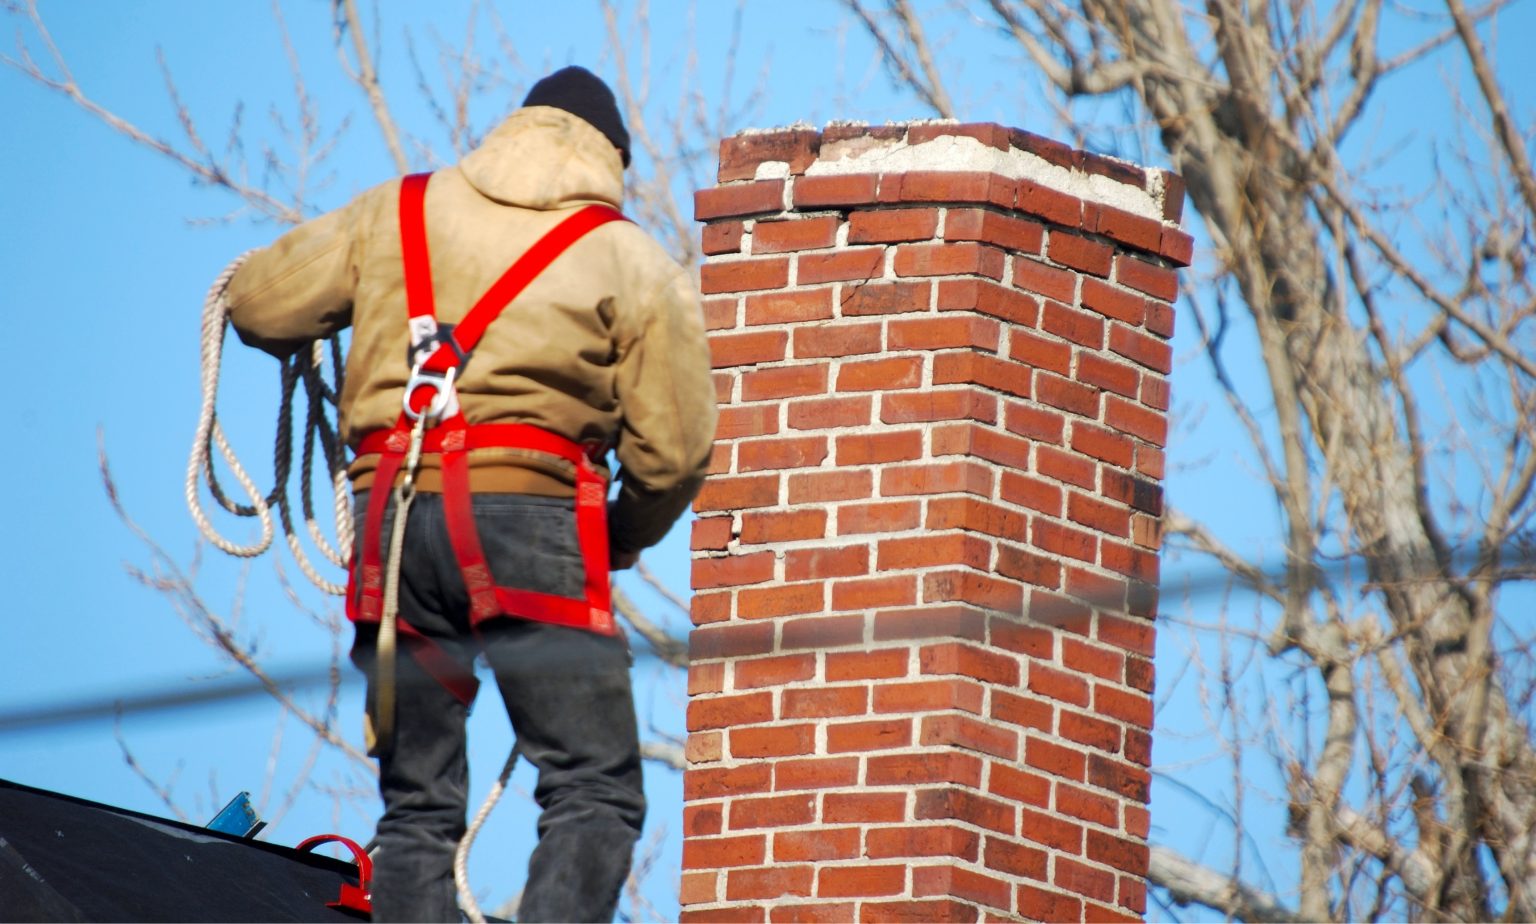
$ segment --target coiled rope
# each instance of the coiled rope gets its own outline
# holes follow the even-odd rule
[[[185,494],[190,514],[204,536],[219,549],[238,558],[254,558],[270,549],[276,530],[271,511],[276,508],[286,541],[302,573],[324,593],[344,596],[345,585],[326,580],[314,567],[295,529],[287,486],[292,470],[292,410],[298,383],[303,382],[307,408],[300,459],[300,513],[311,541],[327,561],[344,570],[351,560],[354,538],[346,471],[346,451],[325,407],[338,408],[345,365],[339,336],[313,342],[281,362],[279,411],[274,446],[274,488],[263,496],[227,441],[217,418],[216,402],[228,316],[226,294],[229,282],[253,251],[245,252],[226,265],[207,292],[202,311],[201,358],[201,405],[186,476]],[[471,822],[454,855],[454,878],[462,908],[471,922],[486,922],[468,882],[467,863],[472,842],[502,796],[517,760],[515,746],[497,781]],[[204,512],[199,487],[202,480],[219,506],[238,517],[257,517],[262,531],[254,543],[242,545],[221,535]],[[337,544],[332,547],[315,519],[312,491],[313,463],[317,442],[332,483]],[[411,497],[397,495],[396,526],[390,548],[388,597],[396,598],[404,521]],[[250,503],[232,501],[218,480],[211,460],[215,445]],[[388,700],[392,733],[393,698],[394,618],[381,627],[380,648],[384,648],[384,629],[389,630],[388,683],[381,683],[380,698]],[[329,358],[333,381],[326,383],[322,370]],[[394,598],[384,608],[395,610]],[[419,453],[420,427],[415,435]]]
[[[314,566],[297,532],[288,487],[293,461],[293,405],[298,386],[302,382],[307,406],[300,457],[300,513],[310,541],[325,559],[342,570],[349,562],[354,538],[346,479],[347,454],[326,408],[336,409],[345,371],[339,337],[313,342],[281,362],[280,399],[273,458],[274,488],[263,496],[228,442],[217,418],[216,403],[228,309],[225,295],[230,280],[251,253],[247,251],[226,266],[209,289],[203,305],[201,347],[201,406],[185,479],[185,495],[191,516],[207,539],[224,553],[243,558],[257,557],[270,548],[276,531],[272,513],[276,509],[286,542],[301,572],[318,588],[331,595],[344,595],[346,585],[327,580]],[[256,542],[242,545],[222,535],[207,517],[200,494],[200,480],[220,507],[237,517],[258,518],[261,532]],[[336,543],[333,547],[316,521],[312,485],[317,447],[332,485]],[[216,476],[212,458],[215,445],[249,503],[231,500]],[[333,380],[328,384],[322,371],[329,358]]]

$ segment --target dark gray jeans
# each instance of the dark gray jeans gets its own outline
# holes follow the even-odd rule
[[[467,663],[481,650],[492,668],[516,736],[518,753],[538,769],[539,843],[531,856],[517,921],[611,921],[645,814],[635,714],[629,678],[630,656],[623,638],[523,620],[499,619],[484,624],[478,642],[469,631],[465,589],[445,531],[440,494],[418,494],[407,520],[400,597],[400,617]],[[466,828],[467,777],[465,708],[402,652],[397,660],[398,686],[395,743],[380,759],[380,788],[385,810],[377,826],[373,900],[374,921],[460,921],[452,872],[452,855]],[[583,575],[571,500],[502,494],[476,496],[473,501],[482,544],[497,584],[568,596],[582,595]],[[360,625],[352,657],[369,678],[371,700],[376,627]],[[356,499],[359,543],[367,497]],[[379,537],[386,552],[393,510]]]

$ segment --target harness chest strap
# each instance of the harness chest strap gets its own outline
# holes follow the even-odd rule
[[[472,625],[502,614],[614,634],[608,582],[606,484],[583,447],[557,434],[525,424],[469,424],[455,406],[446,419],[426,431],[423,452],[440,454],[445,516],[450,540],[469,594]],[[576,469],[576,528],[586,573],[583,598],[569,598],[495,585],[480,543],[470,500],[467,452],[486,447],[520,448],[548,453],[569,461]],[[455,328],[440,327],[436,322],[424,220],[425,189],[431,174],[416,174],[401,182],[400,221],[405,282],[411,338],[418,349],[430,349],[413,372],[452,376],[471,353],[492,320],[555,259],[589,231],[625,216],[607,206],[588,206],[563,220],[523,255],[486,291]],[[379,541],[390,488],[401,468],[410,438],[410,419],[404,412],[394,429],[368,434],[358,447],[359,454],[380,454],[367,510],[357,572],[362,587],[348,589],[348,616],[363,623],[381,620],[384,573]],[[462,678],[440,676],[427,662],[458,666],[452,658],[401,619],[401,633],[423,666],[461,699]],[[433,400],[414,373],[407,406],[419,413]],[[441,656],[423,655],[426,645]]]

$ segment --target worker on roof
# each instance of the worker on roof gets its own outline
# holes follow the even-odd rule
[[[456,166],[381,184],[335,211],[305,223],[248,259],[227,291],[231,321],[244,342],[280,357],[350,325],[353,330],[339,410],[342,435],[357,455],[350,469],[358,528],[346,609],[356,628],[353,658],[369,677],[371,714],[380,711],[387,691],[396,704],[371,720],[391,727],[378,752],[384,813],[377,826],[374,920],[459,921],[451,870],[455,846],[466,830],[466,710],[474,696],[473,657],[484,653],[505,701],[521,755],[538,769],[539,833],[517,917],[519,921],[611,921],[645,812],[627,646],[610,613],[607,571],[629,567],[667,532],[701,487],[717,416],[698,294],[690,276],[653,239],[618,213],[631,143],[611,90],[588,70],[569,66],[537,82],[519,108]],[[406,509],[398,567],[398,634],[403,652],[384,691],[391,539],[396,509]],[[609,504],[604,458],[611,448],[619,464],[617,497]],[[411,441],[423,452],[413,466]]]

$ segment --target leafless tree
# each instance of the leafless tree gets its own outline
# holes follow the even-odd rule
[[[971,0],[919,15],[906,0],[841,0],[848,14],[871,34],[893,77],[939,117],[957,117],[943,44],[960,30],[980,30],[1009,50],[1014,74],[1036,74],[1080,129],[1110,101],[1146,131],[1098,131],[1133,156],[1158,159],[1183,175],[1209,252],[1209,279],[1188,288],[1186,313],[1200,331],[1206,365],[1257,459],[1256,505],[1278,509],[1285,557],[1278,571],[1175,508],[1163,518],[1169,544],[1217,563],[1260,600],[1253,618],[1239,619],[1235,595],[1212,617],[1165,618],[1165,631],[1190,631],[1206,702],[1233,761],[1234,791],[1220,808],[1239,843],[1253,837],[1263,798],[1243,806],[1245,751],[1261,748],[1277,762],[1286,790],[1274,795],[1299,856],[1295,881],[1267,881],[1238,848],[1220,869],[1154,846],[1151,875],[1165,902],[1199,904],[1247,920],[1536,920],[1536,755],[1531,736],[1532,630],[1512,583],[1529,580],[1536,426],[1536,282],[1536,176],[1530,156],[1531,99],[1522,115],[1494,61],[1504,0],[1469,9],[1461,0],[1416,5],[1205,0]],[[1466,75],[1448,80],[1458,116],[1453,124],[1415,124],[1408,148],[1434,156],[1409,159],[1383,131],[1383,110],[1412,111],[1426,71]],[[1241,355],[1262,360],[1262,382],[1247,385],[1229,366]]]

